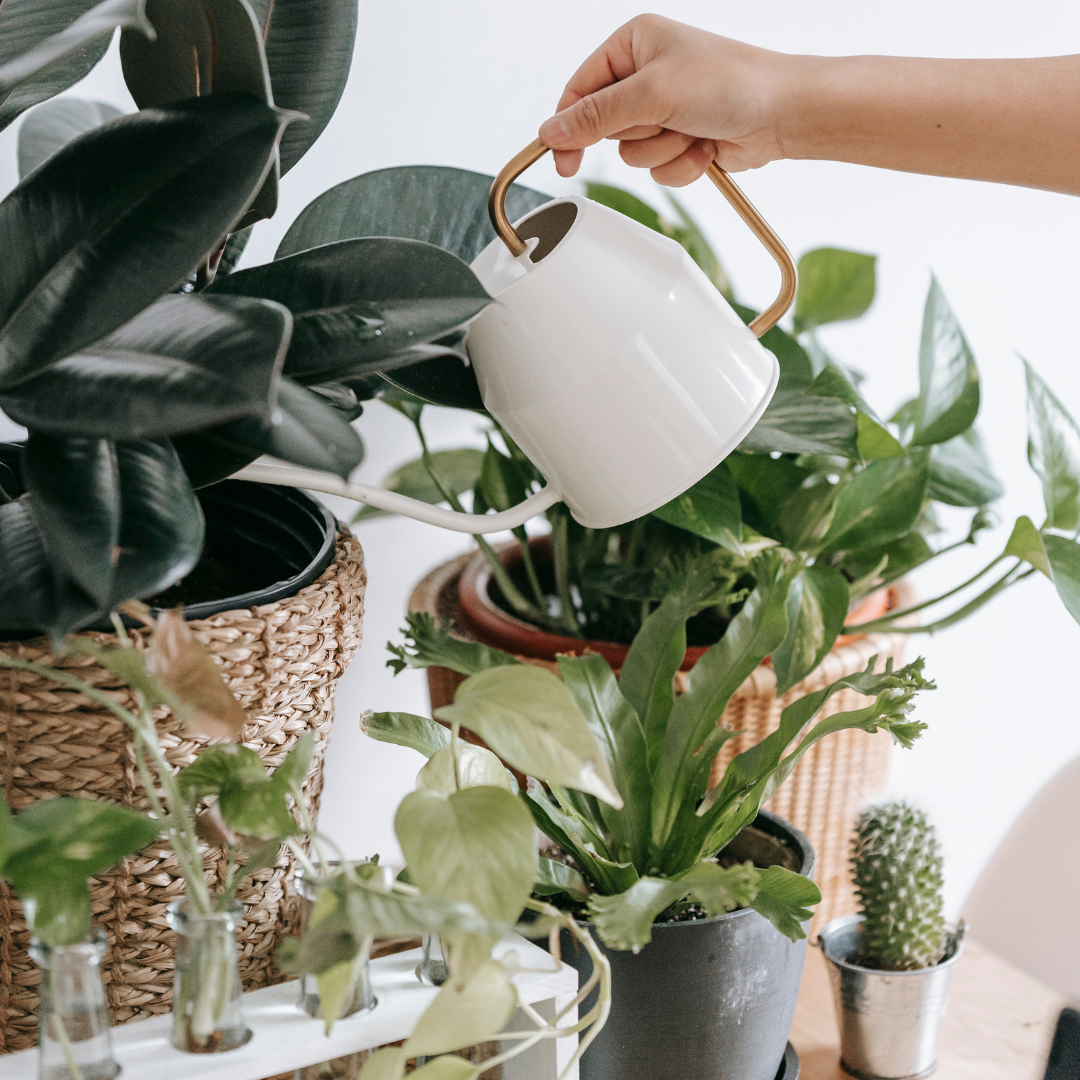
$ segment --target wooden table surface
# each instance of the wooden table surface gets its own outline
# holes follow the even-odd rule
[[[935,1080],[1042,1080],[1058,1013],[1067,1002],[1062,996],[969,939],[953,974],[949,1003],[942,1029]],[[851,1080],[839,1067],[839,1038],[826,963],[820,950],[810,946],[791,1036],[802,1063],[801,1080]]]

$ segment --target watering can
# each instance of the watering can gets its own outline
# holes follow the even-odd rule
[[[679,243],[595,202],[574,195],[549,201],[512,224],[505,215],[505,195],[512,182],[549,149],[538,139],[511,160],[494,180],[488,209],[497,237],[473,260],[472,269],[494,300],[468,327],[467,345],[485,406],[546,478],[548,485],[516,506],[496,514],[476,515],[454,512],[372,486],[348,483],[329,473],[258,462],[236,473],[237,478],[301,487],[343,496],[461,533],[490,533],[517,527],[561,500],[580,524],[592,528],[614,527],[658,509],[700,480],[738,446],[764,412],[780,378],[777,360],[758,340],[787,310],[795,296],[796,272],[789,252],[727,174],[713,162],[706,173],[781,266],[782,284],[778,299],[747,327]]]

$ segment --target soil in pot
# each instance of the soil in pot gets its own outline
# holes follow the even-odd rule
[[[581,1080],[655,1080],[670,1077],[685,1080],[775,1080],[783,1064],[805,958],[806,939],[794,944],[752,909],[742,909],[714,918],[654,923],[652,941],[637,954],[610,950],[598,943],[612,965],[613,999],[609,1021],[581,1059]],[[815,854],[805,836],[778,816],[762,810],[752,829],[744,830],[722,854],[742,862],[749,858],[761,866],[783,864],[811,876]],[[563,959],[587,979],[591,966],[588,957],[564,930],[561,941]],[[595,992],[580,1007],[583,1016],[595,1002]]]

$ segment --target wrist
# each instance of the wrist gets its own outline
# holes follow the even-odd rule
[[[802,55],[782,55],[772,76],[775,137],[784,159],[817,159],[830,157],[828,132],[835,129],[838,93],[837,58]]]

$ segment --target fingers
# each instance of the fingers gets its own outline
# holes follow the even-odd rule
[[[560,176],[569,178],[575,175],[580,167],[584,156],[581,150],[560,151],[556,150],[553,155],[557,172]]]
[[[636,140],[624,140],[620,142],[620,155],[627,164],[633,167],[652,169],[667,164],[680,156],[696,142],[695,138],[675,131],[666,130],[653,137]]]
[[[639,73],[589,94],[546,121],[539,129],[539,136],[549,147],[559,150],[571,150],[582,149],[625,129],[663,124],[663,107],[651,91],[648,78]]]
[[[701,177],[715,157],[717,148],[713,140],[699,139],[676,158],[650,170],[654,181],[667,186],[680,187],[688,185]]]

